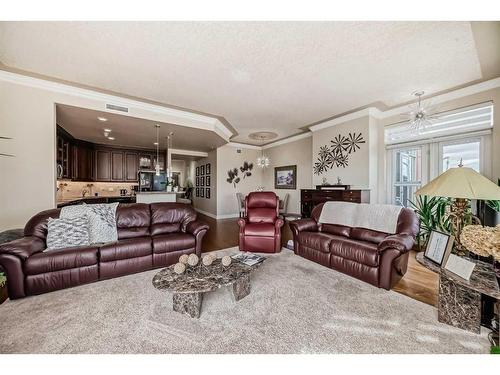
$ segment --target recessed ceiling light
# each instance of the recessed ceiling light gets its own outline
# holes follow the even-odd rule
[[[107,132],[109,133],[113,130],[109,129],[104,129],[104,132]]]
[[[115,137],[108,137],[109,140],[115,140]]]
[[[98,120],[102,122],[106,122],[107,120],[107,118],[103,117],[97,117]]]
[[[157,142],[152,143],[156,146],[157,144],[158,146],[158,142]]]

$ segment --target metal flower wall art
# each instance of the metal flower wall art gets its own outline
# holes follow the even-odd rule
[[[225,180],[236,188],[236,184],[240,182],[241,178],[239,177],[239,173],[238,168],[235,168],[228,170],[228,178]],[[246,178],[244,177],[249,177],[253,174],[251,172],[253,168],[253,163],[248,163],[246,160],[241,167],[239,169],[242,174],[244,180]]]
[[[319,151],[317,160],[314,164],[313,169],[315,175],[320,175],[335,167],[340,168],[340,167],[344,168],[348,166],[349,160],[349,155],[360,149],[362,144],[367,143],[363,138],[362,133],[349,133],[348,136],[337,135],[334,139],[330,141],[330,145],[321,146]]]

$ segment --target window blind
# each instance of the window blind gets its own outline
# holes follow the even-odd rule
[[[398,123],[385,127],[384,132],[386,145],[391,145],[421,140],[473,132],[489,129],[493,128],[493,102],[488,102],[480,104],[441,113],[438,119],[429,124],[419,133],[410,130],[407,122]]]

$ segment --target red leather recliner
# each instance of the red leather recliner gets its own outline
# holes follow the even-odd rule
[[[264,252],[272,253],[281,251],[281,228],[284,224],[283,220],[278,218],[279,199],[274,192],[252,192],[245,198],[245,218],[238,219],[238,224],[240,228],[239,237],[239,247],[240,251]]]

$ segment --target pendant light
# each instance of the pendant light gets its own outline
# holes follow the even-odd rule
[[[169,158],[169,152],[170,154],[172,149],[173,135],[174,134],[173,132],[169,132],[167,139],[167,143],[166,162],[166,176],[170,178],[172,177],[171,174],[171,155]]]
[[[160,172],[159,153],[159,135],[160,125],[157,124],[155,125],[156,129],[156,150],[157,156],[156,154],[155,172],[156,176],[160,176]]]
[[[257,158],[257,165],[263,169],[269,167],[270,163],[270,159],[268,156],[264,155],[264,151],[261,145],[261,156]],[[261,143],[263,143],[266,139],[266,137],[262,135],[260,138]]]
[[[436,108],[427,103],[426,104],[422,103],[421,98],[425,93],[424,91],[416,91],[411,94],[418,99],[417,102],[409,106],[410,111],[407,113],[402,115],[403,118],[408,121],[408,124],[411,131],[417,134],[419,134],[426,129],[425,128],[440,117],[436,114]]]

